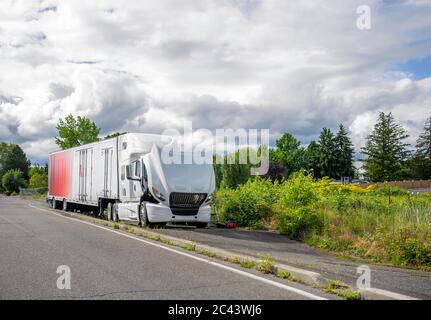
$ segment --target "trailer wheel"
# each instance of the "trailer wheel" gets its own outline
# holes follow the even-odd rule
[[[113,206],[111,202],[110,201],[107,205],[108,216],[108,220],[111,221],[113,220]]]
[[[140,224],[142,228],[144,228],[148,226],[149,224],[146,207],[145,203],[141,204],[139,212]]]
[[[56,199],[54,198],[53,197],[52,202],[51,204],[53,209],[56,209],[57,207]]]

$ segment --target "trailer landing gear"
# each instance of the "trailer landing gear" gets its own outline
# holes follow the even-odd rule
[[[69,209],[69,205],[67,201],[66,200],[65,198],[63,201],[63,205],[62,207],[63,211],[68,211]]]

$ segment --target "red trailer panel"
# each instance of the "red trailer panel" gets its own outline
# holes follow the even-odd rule
[[[52,154],[49,157],[49,195],[57,197],[70,197],[71,191],[71,183],[72,169],[71,152],[64,151]]]

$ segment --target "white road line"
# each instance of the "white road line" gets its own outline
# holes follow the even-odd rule
[[[321,297],[303,290],[293,287],[274,281],[237,269],[209,260],[171,248],[161,244],[156,243],[140,238],[130,235],[98,225],[85,221],[74,218],[68,217],[50,210],[45,209],[29,204],[27,204],[31,207],[38,210],[50,213],[63,218],[82,223],[88,225],[125,237],[132,239],[157,247],[189,258],[212,265],[213,266],[227,270],[241,275],[279,288],[296,293],[296,294],[315,300],[328,300],[327,298]]]

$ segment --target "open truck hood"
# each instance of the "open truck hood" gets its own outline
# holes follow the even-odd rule
[[[209,194],[213,192],[215,188],[215,179],[214,170],[212,164],[198,164],[194,163],[190,164],[166,164],[161,162],[161,152],[160,148],[153,146],[151,153],[149,154],[148,163],[146,163],[148,169],[149,183],[150,191],[152,186],[156,187],[162,194],[167,195],[173,192],[192,193],[205,193]]]

